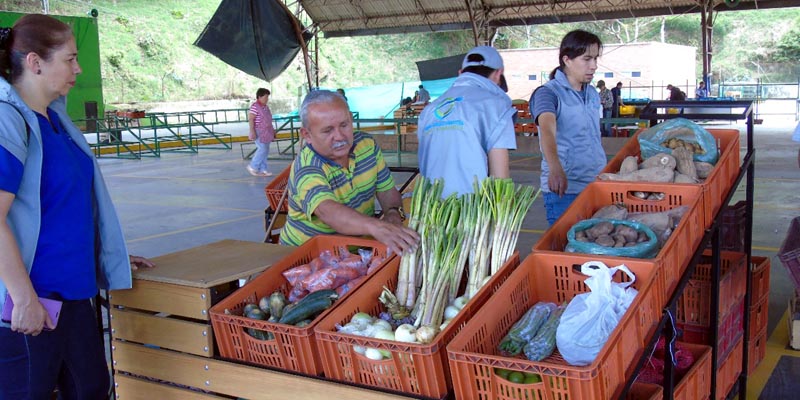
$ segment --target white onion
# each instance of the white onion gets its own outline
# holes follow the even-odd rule
[[[444,320],[448,320],[452,319],[456,317],[460,310],[460,309],[455,306],[451,305],[445,308],[444,313]]]
[[[387,321],[379,318],[374,320],[372,324],[375,327],[385,330],[389,330],[389,331],[393,330],[391,324]]]
[[[381,329],[374,332],[373,336],[375,339],[388,340],[395,341],[395,334],[390,330],[385,330]]]
[[[415,336],[418,342],[423,344],[427,344],[433,341],[437,333],[435,328],[428,326],[423,326],[416,330]]]
[[[460,310],[468,303],[469,299],[468,295],[465,294],[465,295],[458,297],[454,299],[452,305],[458,309],[459,310]]]
[[[415,336],[416,330],[413,325],[409,324],[402,324],[396,329],[394,334],[395,336],[395,340],[400,342],[413,343],[417,341]]]
[[[373,317],[366,313],[362,312],[358,312],[351,318],[351,322],[355,323],[364,324],[368,324],[372,323]]]
[[[372,360],[378,361],[383,359],[383,355],[378,349],[372,348],[367,348],[364,354],[366,357]]]

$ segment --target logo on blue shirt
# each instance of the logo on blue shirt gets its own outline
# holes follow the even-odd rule
[[[444,119],[455,109],[456,103],[461,101],[464,99],[461,97],[457,97],[455,98],[447,98],[435,109],[434,114],[438,119]]]

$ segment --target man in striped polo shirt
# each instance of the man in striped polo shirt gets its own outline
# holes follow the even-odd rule
[[[419,237],[416,232],[403,226],[404,213],[401,207],[401,197],[380,150],[374,140],[367,134],[353,131],[352,115],[344,98],[335,92],[324,90],[314,90],[307,95],[300,109],[300,116],[302,123],[301,134],[307,143],[302,149],[292,165],[288,182],[288,218],[280,236],[281,244],[298,246],[317,234],[368,235],[385,244],[392,252],[400,254],[417,247]],[[374,205],[376,197],[384,211],[384,219],[374,219]]]

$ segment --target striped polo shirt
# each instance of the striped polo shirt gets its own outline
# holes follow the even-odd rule
[[[373,216],[376,192],[385,192],[394,187],[395,183],[379,148],[372,137],[362,132],[355,132],[348,168],[344,168],[327,158],[317,153],[310,144],[305,145],[292,165],[288,181],[288,216],[287,221],[280,235],[281,244],[299,246],[314,236],[320,234],[334,234],[334,230],[319,219],[314,213],[319,204],[326,200],[335,201],[368,216]]]

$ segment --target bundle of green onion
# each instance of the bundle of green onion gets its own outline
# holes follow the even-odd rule
[[[422,176],[418,179],[412,199],[409,226],[421,235],[421,245],[416,252],[402,256],[398,277],[398,284],[394,294],[386,288],[379,299],[396,320],[412,315],[416,326],[430,326],[436,328],[441,324],[445,307],[457,297],[460,284],[466,268],[467,277],[466,296],[471,297],[498,271],[514,252],[523,220],[539,193],[529,186],[516,185],[509,179],[488,178],[479,184],[476,179],[473,193],[460,196],[452,195],[442,199],[443,180],[439,179],[431,181]]]

